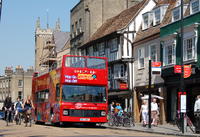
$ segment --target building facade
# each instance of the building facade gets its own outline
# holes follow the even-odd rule
[[[154,8],[150,11],[147,12],[142,15],[142,23],[140,29],[137,33],[133,46],[135,62],[134,63],[135,69],[134,73],[135,77],[134,82],[135,80],[135,85],[134,89],[137,97],[135,102],[138,104],[137,108],[141,109],[142,101],[142,97],[149,94],[149,92],[154,95],[160,96],[165,99],[158,99],[157,101],[159,105],[160,110],[160,118],[159,118],[161,123],[165,123],[166,121],[166,106],[167,102],[166,97],[166,91],[164,85],[164,81],[161,76],[161,72],[160,74],[152,74],[151,77],[151,91],[149,91],[149,73],[153,73],[149,70],[149,62],[151,59],[151,63],[157,62],[161,62],[160,58],[160,28],[170,22],[172,20],[169,18],[171,11],[171,10],[174,6],[174,2],[164,1],[166,2],[158,2]],[[138,115],[136,115],[137,119],[139,119]]]
[[[135,103],[133,103],[135,99],[135,95],[134,90],[134,73],[133,52],[132,45],[134,41],[137,32],[139,31],[140,25],[142,22],[142,14],[147,12],[151,10],[156,4],[153,0],[145,0],[125,10],[119,14],[107,20],[92,36],[89,41],[80,48],[81,52],[88,56],[99,56],[108,58],[109,72],[109,102],[113,101],[121,103],[122,106],[125,111],[134,112],[139,112],[138,107],[134,107]]]
[[[21,66],[17,66],[15,70],[13,71],[14,70],[10,67],[6,67],[5,71],[5,75],[0,77],[0,98],[1,106],[2,104],[7,96],[9,96],[11,97],[13,102],[16,101],[17,97],[22,98],[20,99],[24,99],[29,95],[31,95],[32,89],[32,76],[34,71],[32,67],[28,69],[25,72],[24,70]],[[1,107],[0,108],[1,110]]]
[[[200,0],[192,0],[188,2],[190,3],[185,3],[183,14],[184,12],[183,27],[183,39],[182,52],[181,50],[181,46],[180,17],[181,19],[180,10],[181,10],[180,3],[175,6],[171,11],[172,16],[171,17],[171,22],[167,25],[161,28],[161,35],[160,33],[161,41],[161,61],[163,62],[162,77],[164,79],[167,92],[167,98],[168,102],[167,107],[168,110],[167,115],[167,120],[170,121],[176,120],[175,119],[177,112],[180,108],[179,103],[180,99],[178,95],[180,91],[180,74],[174,73],[174,65],[181,65],[181,51],[183,55],[183,65],[191,65],[192,73],[190,77],[184,79],[184,83],[185,91],[187,95],[187,114],[193,122],[194,118],[193,111],[195,99],[198,94],[200,94],[199,81],[200,77],[200,73],[199,69],[200,65],[200,23],[199,25],[200,19]]]
[[[80,0],[80,1],[71,11],[71,25],[70,29],[71,37],[71,54],[74,55],[78,55],[82,54],[78,51],[78,47],[82,46],[97,30],[106,20],[118,14],[124,10],[139,2],[140,0],[91,0]]]

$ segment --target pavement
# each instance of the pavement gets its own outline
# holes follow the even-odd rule
[[[131,127],[122,127],[110,126],[107,124],[103,125],[106,127],[112,129],[121,130],[125,130],[141,132],[151,133],[165,135],[167,136],[168,135],[180,136],[191,137],[200,137],[200,134],[193,133],[189,128],[190,127],[187,127],[187,131],[184,133],[181,132],[176,125],[169,124],[159,125],[155,127],[156,126],[154,126],[150,128],[149,129],[147,125],[147,127],[143,127],[142,124],[138,123],[135,126]]]

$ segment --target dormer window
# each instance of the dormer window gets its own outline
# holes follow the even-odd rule
[[[177,6],[174,10],[173,8],[172,15],[172,20],[173,22],[179,20],[180,18],[181,12],[180,5],[178,8]]]
[[[143,16],[143,30],[144,30],[150,27],[151,21],[151,13],[149,11],[148,13],[144,13]]]
[[[161,12],[160,8],[156,8],[154,11],[154,25],[160,24],[161,20]]]
[[[168,5],[164,4],[166,5],[162,5],[158,7],[153,10],[153,24],[154,26],[160,24],[162,21],[165,15]]]
[[[200,0],[191,0],[190,5],[190,13],[192,14],[196,13],[200,10],[199,1]]]

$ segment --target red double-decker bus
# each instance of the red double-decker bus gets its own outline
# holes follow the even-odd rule
[[[103,57],[93,57],[64,55],[62,65],[60,68],[53,70],[48,73],[44,74],[40,76],[39,74],[33,77],[32,95],[35,107],[35,120],[38,122],[49,122],[53,123],[68,122],[76,122],[93,123],[91,124],[99,123],[103,123],[107,122],[108,100],[108,70],[107,59]]]

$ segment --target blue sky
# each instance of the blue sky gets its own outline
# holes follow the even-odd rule
[[[3,0],[3,4],[2,15],[0,26],[0,75],[4,75],[4,70],[6,66],[13,66],[13,68],[18,65],[22,65],[26,70],[30,66],[34,66],[34,49],[35,43],[34,39],[35,23],[38,17],[40,17],[41,23],[41,27],[45,29],[47,22],[47,9],[48,11],[50,28],[54,28],[57,18],[60,18],[61,24],[61,29],[64,31],[70,31],[70,11],[80,0]]]

